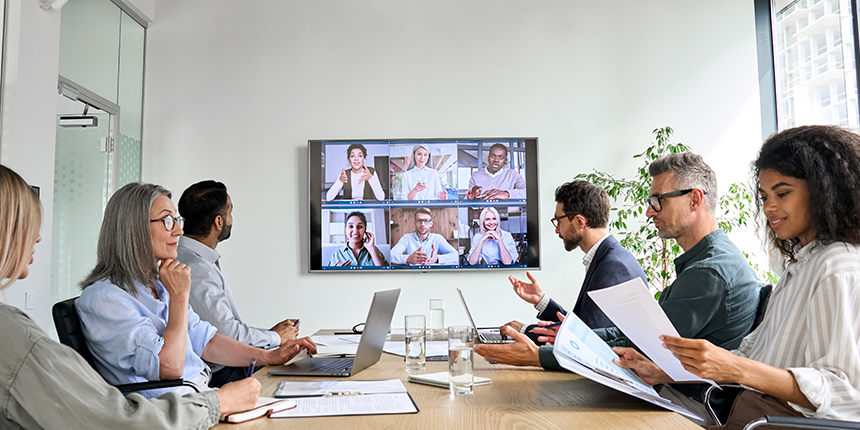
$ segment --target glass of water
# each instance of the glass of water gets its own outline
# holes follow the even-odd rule
[[[448,331],[449,371],[449,386],[451,395],[457,395],[472,394],[473,390],[474,348],[474,333],[471,326],[449,326]]]
[[[445,340],[441,337],[444,331],[445,326],[444,321],[444,299],[430,299],[430,328],[431,328],[434,340]]]
[[[407,371],[411,371],[424,370],[426,361],[426,343],[425,336],[426,324],[424,315],[405,315],[405,362]]]

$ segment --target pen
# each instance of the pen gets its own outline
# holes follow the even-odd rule
[[[540,327],[542,328],[552,328],[560,326],[563,323],[561,322],[555,322],[555,323],[548,325]]]
[[[300,320],[298,319],[294,322],[293,327],[296,327],[298,324]]]
[[[255,370],[256,359],[254,358],[252,358],[249,365],[247,375],[245,376],[250,377],[253,375],[253,374]]]

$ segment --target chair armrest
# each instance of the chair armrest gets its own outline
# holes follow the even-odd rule
[[[195,392],[199,392],[199,389],[193,384],[180,379],[175,379],[171,380],[162,380],[118,385],[116,386],[122,393],[146,390],[167,388],[183,386],[190,386]]]
[[[784,427],[828,430],[849,430],[860,429],[860,423],[854,422],[824,419],[797,417],[771,416],[769,415],[765,417],[751,422],[744,427],[744,430],[753,429],[760,426],[778,425]]]

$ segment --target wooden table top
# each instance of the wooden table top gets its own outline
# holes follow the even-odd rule
[[[447,389],[407,382],[408,373],[405,369],[403,357],[383,353],[379,362],[345,380],[372,380],[401,379],[421,412],[415,414],[266,419],[259,419],[241,424],[218,424],[215,429],[314,429],[337,430],[360,429],[548,429],[577,427],[588,429],[701,429],[697,425],[680,415],[603,386],[569,372],[558,372],[529,367],[518,367],[492,364],[478,355],[475,362],[475,375],[492,379],[493,383],[483,386],[476,386],[472,395],[451,397]],[[255,374],[262,384],[261,395],[271,397],[281,380],[306,381],[318,380],[322,377],[296,377],[268,376],[269,366]],[[415,373],[433,373],[447,370],[447,362],[427,362],[425,371]],[[327,330],[316,334],[330,334]]]

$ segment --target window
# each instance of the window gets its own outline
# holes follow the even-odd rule
[[[759,44],[759,66],[762,76],[773,76],[773,81],[762,80],[762,110],[765,135],[794,126],[813,124],[832,124],[844,126],[856,131],[860,129],[857,86],[858,78],[854,60],[856,56],[855,33],[857,28],[856,11],[856,0],[756,0],[756,21]],[[774,86],[768,90],[767,84]],[[774,100],[765,100],[769,96]]]

